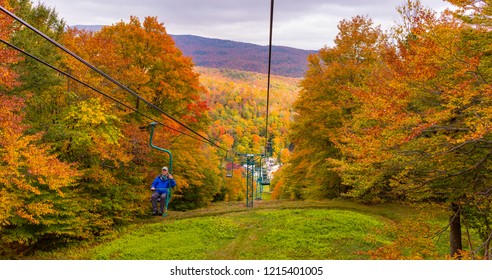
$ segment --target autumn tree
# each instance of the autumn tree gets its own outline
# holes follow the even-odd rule
[[[16,257],[36,248],[43,248],[42,244],[46,241],[56,243],[65,239],[74,239],[84,237],[84,231],[80,228],[81,222],[73,210],[77,208],[71,200],[70,188],[76,181],[79,174],[72,165],[61,162],[51,151],[50,147],[40,141],[42,137],[41,133],[28,134],[29,126],[24,123],[24,115],[23,111],[26,106],[23,98],[12,96],[10,91],[14,88],[19,86],[12,64],[21,59],[13,52],[0,47],[0,117],[0,241],[1,247],[0,251],[3,256]],[[12,21],[1,15],[0,20],[0,38],[8,41],[14,30]],[[10,9],[8,2],[0,1],[0,6]]]
[[[190,58],[183,56],[182,52],[176,47],[170,35],[168,35],[163,24],[158,22],[156,17],[146,17],[142,23],[137,17],[131,17],[129,23],[121,22],[104,28],[94,36],[115,42],[115,52],[118,58],[127,62],[127,66],[117,69],[123,72],[124,77],[128,82],[128,87],[142,94],[142,96],[174,117],[182,120],[190,126],[197,129],[201,129],[209,122],[206,104],[200,100],[200,93],[205,90],[199,83],[198,76],[192,69],[193,65]]]
[[[492,60],[492,38],[490,32],[492,25],[491,17],[492,15],[492,4],[488,1],[466,1],[448,0],[459,9],[453,14],[468,27],[462,33],[462,38],[467,42],[467,49],[470,53],[471,57],[469,66],[471,71],[467,74],[475,78],[472,80],[477,88],[480,102],[479,113],[481,121],[476,129],[482,131],[477,136],[482,135],[482,137],[477,137],[476,142],[486,141],[490,136],[489,124],[482,121],[487,118],[486,107],[488,106],[487,99],[482,99],[483,96],[487,96],[491,91],[490,81],[492,77],[492,68],[490,67]],[[491,168],[486,163],[488,156],[482,157],[475,166],[475,170],[482,169],[480,180],[474,180],[474,187],[471,192],[467,193],[464,200],[466,207],[462,207],[463,221],[468,233],[468,227],[476,229],[483,243],[476,248],[470,246],[470,250],[473,256],[477,252],[483,252],[484,259],[490,259],[492,255],[491,253],[492,229],[491,222],[492,218],[491,209],[492,202],[491,189],[487,187],[488,183],[483,179],[484,174]],[[490,155],[490,151],[485,150],[486,155]],[[473,170],[472,172],[479,173]]]
[[[12,88],[15,85],[17,85],[18,74],[12,70],[12,64],[20,60],[15,51],[2,44],[0,47],[0,86],[6,89]],[[0,39],[7,41],[9,40],[14,30],[13,19],[9,17],[6,14],[2,13],[0,15]],[[11,8],[7,0],[0,0],[0,6],[1,6],[7,9]]]
[[[490,72],[488,65],[490,40],[489,5],[481,1],[451,1],[461,7],[454,18],[448,12],[439,17],[434,12],[422,7],[419,1],[407,1],[399,10],[403,20],[388,38],[374,28],[365,28],[354,20],[348,26],[345,20],[334,48],[321,50],[318,56],[312,56],[310,68],[303,83],[303,90],[295,105],[299,114],[291,129],[295,147],[286,173],[303,179],[307,186],[298,186],[290,191],[294,197],[301,197],[314,183],[301,173],[310,174],[312,166],[323,167],[325,174],[316,174],[325,180],[339,175],[342,186],[348,186],[348,191],[345,195],[366,201],[376,202],[391,199],[419,201],[429,200],[448,203],[451,207],[450,232],[451,255],[457,254],[461,248],[461,221],[468,228],[481,232],[482,244],[479,249],[487,259],[490,243],[490,214],[486,211],[490,206],[489,172],[490,142],[489,106]],[[320,159],[315,165],[305,159],[313,156]],[[304,127],[316,128],[307,135],[302,134]],[[288,175],[284,175],[288,185],[294,185],[295,181],[288,182]],[[303,143],[303,138],[309,139],[309,143]]]
[[[409,1],[399,9],[403,22],[395,31],[397,44],[396,51],[388,49],[379,68],[372,70],[372,80],[368,80],[365,86],[352,89],[353,94],[363,101],[356,118],[359,123],[366,122],[363,127],[355,126],[351,121],[342,134],[351,141],[338,145],[343,155],[357,155],[351,160],[343,160],[339,169],[345,182],[350,182],[356,191],[381,186],[390,189],[391,196],[420,201],[425,200],[446,201],[451,205],[450,232],[451,255],[457,254],[462,248],[461,223],[463,211],[469,208],[479,193],[487,193],[489,148],[488,141],[490,127],[487,120],[489,101],[488,94],[490,87],[487,82],[487,70],[483,71],[487,56],[478,51],[475,40],[469,40],[469,32],[483,32],[476,28],[470,28],[454,18],[445,15],[439,19],[435,13],[422,7],[418,1]],[[482,216],[486,221],[488,216],[477,212],[475,218]],[[484,247],[488,246],[484,237]],[[378,182],[373,178],[381,178]]]
[[[182,210],[187,210],[204,207],[210,204],[219,193],[224,183],[219,159],[214,148],[206,145],[195,140],[183,138],[178,142],[173,145],[176,151],[175,155],[176,163],[174,169],[176,173],[176,180],[179,180],[179,184],[173,194],[173,209]],[[198,149],[201,152],[197,153]]]
[[[41,129],[47,125],[50,121],[50,117],[52,112],[56,111],[56,107],[62,105],[63,97],[58,88],[61,85],[62,79],[56,72],[49,70],[43,65],[32,59],[23,59],[21,63],[16,64],[14,68],[19,75],[20,85],[12,90],[12,93],[21,96],[25,96],[34,93],[30,98],[26,99],[28,108],[26,116],[27,121],[35,120],[30,123],[34,129]],[[59,19],[57,14],[53,9],[48,7],[43,4],[33,5],[29,0],[10,0],[12,7],[15,11],[16,15],[24,20],[53,39],[58,40],[63,32],[65,25],[63,21]],[[21,28],[20,23],[13,21],[12,26],[17,29],[12,36],[11,43],[51,64],[55,64],[61,58],[60,54],[52,44],[43,39],[37,34],[27,28]]]
[[[476,209],[474,217],[488,221],[489,215],[479,210],[488,207],[486,200],[480,199],[484,204],[477,208],[477,198],[488,192],[490,147],[488,143],[490,135],[488,109],[490,105],[487,63],[488,56],[476,47],[484,43],[483,34],[489,33],[484,29],[463,25],[464,22],[445,15],[438,19],[432,11],[423,8],[418,1],[409,1],[399,9],[404,22],[397,31],[399,59],[388,59],[387,65],[392,69],[389,82],[378,81],[378,86],[368,92],[386,92],[379,103],[392,105],[379,112],[378,124],[374,126],[378,140],[381,151],[390,151],[386,166],[398,172],[388,179],[390,184],[397,193],[407,198],[417,200],[429,199],[448,202],[451,206],[450,231],[451,255],[457,254],[462,248],[461,224],[463,211],[467,212],[471,208]],[[470,40],[470,33],[476,33],[479,43],[475,40]],[[490,233],[487,237],[483,236],[484,247],[488,248],[487,239]],[[486,221],[480,228],[485,229],[490,227]],[[392,99],[387,92],[393,92],[397,99]],[[376,143],[365,136],[367,143]],[[385,122],[389,125],[382,126]]]
[[[378,27],[374,27],[371,20],[363,17],[356,17],[350,20],[344,20],[339,25],[340,31],[335,40],[336,47],[320,49],[319,54],[310,56],[309,61],[309,69],[305,78],[301,83],[302,89],[299,97],[294,104],[294,108],[297,114],[291,126],[290,138],[294,146],[294,151],[290,157],[289,163],[283,170],[282,174],[289,189],[292,197],[301,198],[311,197],[316,198],[336,197],[345,192],[349,182],[342,184],[338,175],[334,169],[335,165],[328,159],[340,158],[340,153],[335,144],[346,141],[341,136],[340,130],[344,128],[344,122],[351,120],[357,121],[353,116],[363,100],[353,94],[352,89],[364,85],[365,81],[371,74],[370,69],[377,63],[378,51],[384,39],[384,35]]]
[[[450,219],[451,229],[451,254],[456,254],[461,248],[461,233],[462,223],[467,228],[471,227],[481,233],[482,244],[474,253],[482,251],[484,258],[490,258],[490,212],[484,211],[490,204],[490,177],[488,176],[490,168],[490,133],[489,114],[491,88],[489,81],[491,77],[490,64],[490,19],[490,5],[483,1],[449,1],[457,5],[459,9],[453,18],[449,17],[436,21],[415,19],[427,19],[419,8],[407,4],[410,18],[413,23],[411,36],[405,46],[407,61],[422,70],[419,76],[411,75],[416,78],[411,82],[420,87],[423,96],[433,96],[434,104],[424,103],[421,98],[418,102],[427,108],[409,142],[423,143],[427,144],[416,149],[425,151],[418,157],[427,165],[418,168],[427,172],[426,186],[430,188],[431,193],[440,197],[445,196],[453,212]]]

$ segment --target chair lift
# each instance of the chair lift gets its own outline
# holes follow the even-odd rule
[[[265,151],[263,158],[262,156],[263,161],[261,163],[260,161],[261,175],[261,185],[270,185],[270,179],[268,175],[268,168],[265,160],[273,155],[273,152],[272,141],[270,140],[266,142]]]
[[[226,178],[231,178],[233,177],[234,169],[234,160],[232,158],[228,159],[226,154]]]
[[[262,181],[263,181],[263,179],[261,175],[262,174],[261,167],[261,163],[260,164],[260,168],[257,168],[256,174],[259,176],[257,176],[256,185],[256,200],[262,200],[263,186],[264,185]],[[259,160],[261,161],[261,159]]]
[[[266,163],[263,165],[262,163],[260,168],[261,180],[261,185],[270,185],[270,179],[268,175],[268,169]],[[267,158],[263,158],[263,160],[265,159]]]
[[[265,157],[272,157],[273,153],[272,141],[270,140],[268,140],[265,147]]]
[[[153,138],[155,126],[159,123],[155,122],[152,122],[151,124],[150,122],[150,139],[149,143],[150,147],[151,147],[160,151],[162,151],[168,154],[170,159],[169,160],[169,173],[172,174],[172,154],[170,151],[157,146],[153,145]],[[168,195],[167,194],[166,199],[165,210],[162,216],[165,217],[168,215],[168,205],[171,198],[172,190],[170,187]]]

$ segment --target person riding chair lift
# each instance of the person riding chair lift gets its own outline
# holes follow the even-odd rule
[[[162,169],[162,175],[158,176],[154,181],[151,188],[154,192],[151,197],[153,211],[153,215],[162,214],[162,216],[167,216],[168,203],[169,203],[171,196],[171,189],[175,187],[176,183],[173,177],[170,173],[172,173],[172,165],[173,161],[172,153],[168,150],[153,145],[153,139],[155,127],[158,123],[153,121],[150,125],[150,138],[149,143],[150,147],[163,152],[167,153],[169,156],[169,168],[165,166]],[[157,204],[158,200],[160,203],[160,213],[157,209]],[[158,187],[163,187],[165,190],[165,196],[164,194],[164,190],[160,192]]]
[[[176,183],[173,177],[169,172],[168,167],[162,167],[162,174],[157,177],[153,182],[151,186],[151,190],[154,191],[151,196],[153,215],[163,215],[166,204],[166,200],[169,194],[169,190],[175,187]],[[158,202],[160,202],[159,208],[158,207]]]

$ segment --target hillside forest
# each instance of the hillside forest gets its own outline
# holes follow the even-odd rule
[[[266,127],[266,75],[257,73],[199,67],[177,47],[161,22],[155,17],[131,18],[93,32],[68,27],[54,9],[28,0],[0,0],[0,6],[12,12],[187,126],[214,141],[220,148],[185,134],[183,127],[60,50],[0,11],[0,39],[14,45],[62,71],[94,87],[96,91],[75,81],[2,43],[0,51],[0,257],[24,256],[77,242],[94,240],[150,215],[150,184],[169,161],[167,155],[149,147],[149,116],[165,124],[156,127],[154,144],[173,151],[173,174],[178,184],[173,191],[170,207],[173,211],[185,211],[204,207],[214,202],[244,200],[245,184],[239,168],[231,179],[225,177],[226,153],[264,153],[266,129],[273,146],[273,159],[282,166],[274,175],[272,182],[272,199],[303,200],[348,199],[370,205],[385,203],[436,203],[448,206],[451,256],[487,259],[491,258],[492,220],[491,156],[492,152],[492,90],[490,82],[492,78],[492,2],[476,0],[446,0],[456,8],[439,14],[422,6],[418,0],[408,0],[396,8],[401,20],[388,30],[383,30],[368,17],[358,16],[340,21],[334,45],[325,47],[308,57],[308,69],[302,78],[272,76],[269,122]],[[463,242],[468,242],[470,250],[464,250]]]
[[[171,35],[175,43],[184,54],[193,57],[193,63],[196,65],[209,68],[232,69],[266,74],[268,71],[268,66],[269,46],[260,46],[248,43],[244,43],[225,40],[205,38],[191,35]],[[275,75],[298,78],[303,76],[307,68],[307,63],[306,56],[317,52],[273,45],[272,48],[272,54],[271,73]],[[91,28],[86,25],[85,28]]]

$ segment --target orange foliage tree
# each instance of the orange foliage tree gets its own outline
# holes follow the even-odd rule
[[[0,95],[0,166],[0,201],[1,212],[0,217],[0,226],[2,251],[10,254],[10,250],[20,252],[28,249],[32,244],[35,248],[38,241],[63,237],[83,237],[85,232],[78,227],[79,222],[74,210],[69,209],[75,209],[72,199],[71,189],[80,174],[75,170],[74,166],[62,162],[54,155],[50,153],[50,147],[39,143],[41,134],[25,135],[28,126],[22,124],[24,103],[22,99]]]
[[[353,19],[340,22],[339,27],[340,31],[336,38],[337,47],[321,49],[318,55],[309,56],[309,69],[302,83],[301,94],[294,104],[294,109],[298,113],[292,123],[289,135],[294,147],[294,151],[290,157],[289,164],[281,172],[287,186],[284,190],[290,193],[286,196],[298,198],[326,198],[338,196],[345,191],[349,182],[341,184],[339,176],[334,168],[337,165],[329,160],[336,159],[340,156],[339,150],[336,146],[338,142],[345,142],[340,133],[345,121],[358,120],[351,116],[356,113],[362,101],[353,94],[352,89],[363,85],[371,74],[371,70],[378,64],[379,50],[384,44],[385,37],[380,28],[374,27],[371,20],[363,17],[354,17]],[[356,125],[364,125],[361,121]]]
[[[434,12],[423,8],[418,1],[409,1],[399,9],[404,23],[396,31],[398,45],[396,51],[387,51],[381,63],[386,66],[375,71],[364,87],[358,87],[353,90],[354,95],[372,101],[363,103],[356,116],[357,121],[364,120],[367,124],[361,128],[351,124],[343,131],[344,139],[351,139],[346,144],[338,145],[342,152],[354,160],[342,162],[340,169],[343,178],[357,179],[351,182],[355,190],[385,189],[394,196],[415,200],[431,199],[450,203],[452,211],[450,221],[451,238],[450,243],[451,256],[461,251],[461,214],[473,208],[469,196],[475,197],[491,191],[488,186],[490,164],[488,160],[490,155],[490,98],[491,88],[489,82],[490,71],[486,67],[490,57],[478,49],[489,42],[484,35],[489,30],[468,26],[459,19],[447,16],[437,18]],[[481,217],[483,223],[475,229],[491,228],[487,221],[491,215],[475,210],[474,218]],[[491,232],[482,237],[485,249],[489,247]],[[474,34],[483,40],[470,40],[470,33]]]
[[[121,22],[104,28],[95,36],[111,40],[115,43],[115,52],[120,60],[126,60],[128,64],[118,70],[123,72],[125,80],[130,81],[129,85],[145,98],[175,117],[184,121],[194,128],[203,129],[203,125],[208,122],[207,108],[200,98],[200,93],[205,90],[199,83],[198,76],[192,69],[193,64],[190,58],[183,56],[180,50],[175,45],[171,37],[167,33],[162,23],[159,23],[155,17],[146,17],[142,23],[137,17],[131,17],[128,23]]]
[[[0,86],[7,88],[7,89],[13,87],[16,83],[17,74],[11,69],[10,64],[17,62],[20,58],[17,56],[15,51],[11,49],[8,49],[5,45],[1,44],[0,47]],[[9,41],[11,34],[13,30],[13,19],[9,17],[6,14],[2,13],[0,15],[0,39],[7,41]],[[7,9],[11,8],[7,0],[0,0],[0,6],[1,6]]]
[[[460,220],[481,233],[485,257],[490,257],[490,214],[484,210],[490,206],[490,155],[491,119],[490,54],[490,4],[483,1],[449,1],[462,8],[453,14],[445,13],[440,17],[433,11],[423,8],[419,1],[408,1],[398,9],[403,20],[388,37],[370,25],[370,21],[357,17],[350,21],[342,21],[335,47],[322,49],[318,55],[311,57],[311,66],[302,85],[301,95],[295,104],[298,115],[292,127],[292,139],[296,145],[291,158],[292,170],[299,176],[306,174],[319,174],[325,181],[333,177],[333,171],[340,179],[343,195],[371,202],[399,199],[445,201],[451,204],[453,211],[451,215],[451,254],[457,253],[461,247],[461,229]],[[303,185],[298,184],[292,191],[302,197],[318,185],[305,180]],[[305,127],[316,128],[313,132],[305,133]],[[320,158],[313,164],[305,158]],[[332,181],[335,191],[337,181]],[[328,181],[322,186],[331,186]]]

